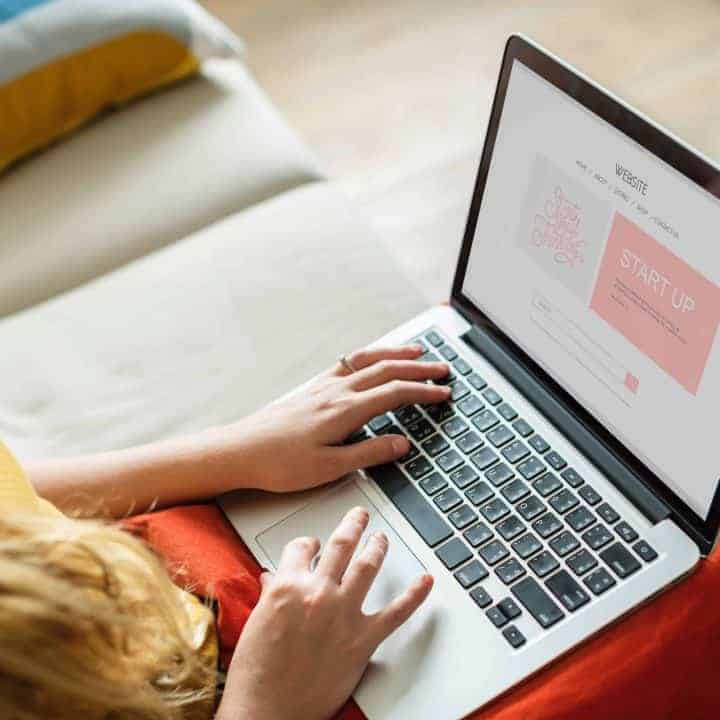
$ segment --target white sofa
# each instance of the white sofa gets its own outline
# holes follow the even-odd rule
[[[240,62],[212,60],[197,77],[100,118],[85,129],[0,176],[0,436],[22,459],[74,454],[141,443],[237,418],[284,392],[335,360],[339,353],[368,342],[422,307],[422,298],[343,196],[321,174],[313,157],[283,121]]]

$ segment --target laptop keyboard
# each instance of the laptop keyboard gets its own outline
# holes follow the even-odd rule
[[[560,622],[655,559],[658,554],[544,438],[473,368],[437,330],[431,329],[411,341],[426,348],[419,361],[448,361],[452,373],[440,381],[453,389],[448,402],[430,406],[407,406],[372,419],[365,428],[353,434],[348,442],[357,442],[373,434],[397,433],[408,437],[412,450],[398,462],[372,469],[372,476],[383,491],[475,603],[514,649],[522,647],[527,640],[512,622],[526,611],[545,631]],[[482,584],[493,572],[508,591],[501,597],[493,597]]]

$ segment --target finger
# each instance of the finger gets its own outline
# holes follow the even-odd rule
[[[315,572],[331,579],[339,584],[350,562],[362,535],[366,528],[369,520],[369,515],[366,509],[359,507],[355,507],[346,514],[329,539],[319,559]]]
[[[352,596],[360,607],[363,603],[368,592],[383,565],[388,549],[388,540],[384,533],[378,532],[370,536],[365,547],[359,555],[351,564],[346,573],[342,583],[343,588],[348,595]]]
[[[420,356],[424,350],[420,345],[406,345],[397,347],[364,348],[350,353],[347,358],[356,370],[361,370],[383,360],[414,360]],[[345,376],[352,373],[339,362],[331,369],[331,374],[338,376]]]
[[[392,462],[401,458],[409,452],[410,448],[409,441],[404,436],[393,434],[389,434],[369,439],[352,445],[328,448],[329,459],[327,465],[335,469],[335,474],[339,477],[355,470]]]
[[[278,571],[306,571],[310,570],[311,563],[320,548],[320,543],[317,538],[309,537],[299,537],[289,542],[283,549],[278,567]]]
[[[382,610],[370,616],[372,630],[371,634],[377,646],[409,619],[428,597],[433,585],[433,577],[426,574],[415,580],[407,590],[394,600]]]
[[[449,371],[448,363],[440,362],[424,363],[411,360],[382,360],[354,374],[348,381],[350,387],[356,390],[365,390],[382,385],[393,380],[421,381],[445,378]]]
[[[348,422],[352,430],[364,424],[377,415],[406,405],[417,404],[433,404],[447,401],[452,393],[450,387],[410,381],[395,380],[376,388],[355,394],[354,401],[343,420]]]

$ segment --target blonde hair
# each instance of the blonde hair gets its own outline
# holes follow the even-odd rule
[[[179,592],[155,555],[137,539],[108,524],[59,516],[35,514],[0,517],[0,716],[5,720],[121,720],[174,720],[210,716],[214,691],[214,670],[193,646],[193,625]]]

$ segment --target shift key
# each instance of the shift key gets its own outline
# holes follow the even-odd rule
[[[549,628],[564,617],[564,614],[557,605],[538,583],[535,579],[528,577],[512,586],[511,591],[521,603],[543,628]]]
[[[395,464],[386,464],[372,469],[370,473],[382,491],[408,521],[429,546],[433,547],[447,539],[454,533],[445,520],[434,510],[420,492],[408,479]]]

